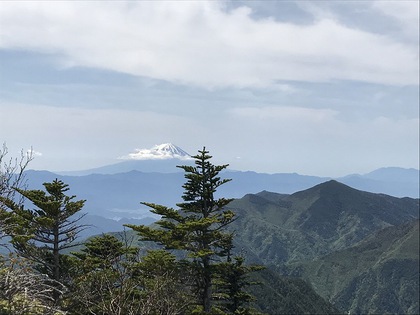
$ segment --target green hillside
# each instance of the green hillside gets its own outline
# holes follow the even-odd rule
[[[380,194],[369,193],[357,190],[335,181],[329,181],[304,191],[289,195],[283,195],[266,192],[253,195],[248,195],[232,202],[229,206],[238,214],[238,218],[232,228],[238,233],[237,239],[246,249],[259,257],[266,264],[271,264],[279,267],[287,263],[312,259],[326,255],[332,252],[350,247],[374,232],[389,226],[398,225],[408,222],[419,217],[419,199],[398,198]]]
[[[341,311],[355,313],[418,313],[419,271],[418,236],[419,199],[397,198],[381,194],[368,193],[351,188],[335,181],[330,181],[291,195],[283,195],[264,191],[255,195],[247,195],[241,199],[233,201],[229,206],[239,215],[233,227],[237,234],[236,246],[246,253],[251,260],[271,266],[281,274],[302,278],[310,283],[315,291]]]
[[[253,278],[262,284],[250,288],[251,292],[256,298],[255,307],[265,314],[340,314],[340,311],[324,299],[305,281],[296,277],[289,277],[279,276],[279,274],[268,268],[255,274]]]
[[[339,308],[354,313],[394,313],[415,314],[419,313],[419,221],[415,220],[405,225],[388,227],[372,235],[355,246],[348,249],[336,252],[316,260],[290,266],[291,273],[302,277],[311,283],[316,291]]]

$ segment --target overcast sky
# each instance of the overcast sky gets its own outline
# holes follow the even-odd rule
[[[191,154],[205,146],[211,151],[215,163],[229,163],[232,169],[266,172],[295,172],[308,175],[339,176],[351,173],[366,173],[380,167],[392,166],[419,168],[419,1],[232,1],[0,1],[0,141],[6,142],[12,156],[31,147],[37,152],[31,168],[57,171],[85,169],[118,162],[118,157],[161,143],[172,142]]]

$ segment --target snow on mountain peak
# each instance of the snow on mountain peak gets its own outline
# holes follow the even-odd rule
[[[191,159],[191,156],[186,152],[177,146],[171,143],[163,143],[165,144],[156,145],[149,149],[136,149],[135,152],[131,153],[126,156],[121,157],[121,159],[132,160],[163,160],[177,158],[175,159],[186,160]]]

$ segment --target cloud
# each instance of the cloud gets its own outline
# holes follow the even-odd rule
[[[257,166],[252,169],[264,172],[273,172],[273,168],[278,172],[293,171],[305,174],[340,176],[355,172],[364,173],[379,167],[394,165],[405,167],[417,167],[419,156],[418,146],[419,140],[419,119],[379,117],[372,120],[364,118],[348,121],[341,117],[341,113],[328,109],[319,109],[292,107],[263,107],[259,108],[251,107],[238,107],[229,112],[231,133],[224,133],[223,138],[226,143],[231,143],[232,149],[228,146],[226,150],[230,150],[231,156],[242,156],[241,160],[231,159],[232,168],[241,169],[251,164],[253,160],[258,161]],[[250,151],[254,152],[253,156],[248,155]]]
[[[231,110],[231,113],[238,115],[263,118],[276,119],[280,118],[287,119],[294,117],[300,117],[304,116],[313,118],[314,117],[321,118],[335,115],[338,112],[328,109],[317,109],[300,107],[286,106],[270,106],[268,107],[238,107]]]
[[[418,48],[398,41],[393,38],[349,27],[328,16],[306,25],[279,22],[269,18],[256,20],[251,17],[251,9],[244,6],[226,12],[221,2],[209,1],[153,2],[149,1],[127,2],[96,2],[66,1],[54,2],[6,2],[1,4],[0,17],[0,48],[29,50],[50,54],[64,67],[78,66],[99,68],[178,83],[208,88],[235,87],[274,88],[279,85],[281,90],[286,86],[280,82],[293,80],[314,82],[337,80],[351,80],[395,85],[418,84]]]
[[[317,109],[300,107],[282,106],[273,107],[267,106],[269,107],[237,107],[230,110],[228,112],[236,118],[233,119],[239,118],[239,119],[243,118],[250,119],[264,123],[271,122],[275,122],[285,124],[294,124],[298,121],[302,123],[318,124],[322,124],[328,121],[333,121],[338,112],[331,109]]]
[[[409,39],[416,42],[417,46],[419,39],[419,19],[420,1],[415,1],[406,0],[404,1],[373,1],[372,7],[376,10],[390,17],[397,22],[401,32]]]
[[[26,153],[28,157],[29,156],[34,158],[36,157],[40,157],[44,154],[40,153],[42,152],[36,151],[32,148],[31,148],[29,149],[28,149]]]
[[[171,159],[188,160],[192,159],[190,155],[178,147],[177,147],[170,143],[166,143],[164,144],[156,145],[150,149],[136,149],[135,152],[129,153],[128,155],[120,157],[119,159],[128,160],[166,160]]]
[[[135,152],[129,153],[129,154],[125,156],[119,157],[119,159],[128,160],[161,160],[170,159],[173,157],[172,156],[168,154],[168,155],[159,154],[159,153],[153,150],[149,149],[136,149]]]

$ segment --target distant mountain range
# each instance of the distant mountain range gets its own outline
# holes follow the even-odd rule
[[[134,170],[125,173],[105,174],[94,174],[79,176],[62,175],[44,171],[26,171],[29,188],[34,189],[42,188],[42,183],[58,178],[70,185],[71,193],[77,195],[78,198],[87,200],[85,210],[90,214],[98,215],[108,218],[143,218],[149,211],[139,203],[142,202],[153,202],[169,206],[174,206],[180,201],[183,190],[182,186],[185,180],[182,172],[167,173],[163,172],[145,172]],[[227,171],[220,175],[226,178],[230,178],[233,180],[220,188],[217,195],[233,198],[240,198],[249,193],[258,193],[262,190],[288,194],[296,192],[330,180],[330,178],[300,175],[295,173],[291,174],[268,174],[252,172]],[[382,193],[398,197],[419,197],[419,189],[418,170],[392,168],[394,169],[380,169],[365,175],[354,175],[343,177],[337,180],[352,187],[369,192]],[[162,161],[127,161],[127,163],[156,163],[161,166],[166,166],[170,163],[174,164],[173,170],[177,171],[175,164],[179,165],[179,160],[164,160]],[[377,177],[371,177],[372,173]]]
[[[181,172],[181,170],[177,168],[177,165],[189,165],[194,163],[190,155],[185,151],[179,147],[171,143],[163,143],[165,144],[156,145],[149,149],[136,149],[133,153],[120,157],[121,162],[91,169],[76,171],[67,171],[57,172],[57,174],[75,176],[80,176],[94,174],[113,174],[124,173],[132,171],[167,173]]]
[[[419,185],[419,177],[420,175],[419,170],[413,168],[409,169],[394,167],[387,167],[378,169],[363,175],[354,174],[339,178],[337,180],[350,186],[361,190],[379,193],[383,193],[399,197],[406,197],[419,198],[420,194]]]
[[[27,171],[28,188],[33,189],[41,189],[43,183],[59,178],[70,186],[70,193],[87,200],[84,209],[88,214],[87,220],[96,222],[96,232],[103,232],[114,231],[127,219],[143,222],[153,220],[148,209],[139,202],[152,202],[175,207],[177,203],[182,201],[183,185],[185,181],[183,173],[177,165],[192,165],[193,161],[188,153],[173,144],[167,143],[155,146],[150,149],[139,149],[125,157],[122,162],[93,169],[75,172],[64,172],[54,173],[46,171]],[[227,170],[220,175],[226,178],[232,178],[231,182],[221,187],[217,195],[232,198],[240,198],[247,194],[267,191],[288,194],[307,189],[332,179],[327,177],[307,176],[294,173],[288,173],[268,174],[249,171],[241,171]],[[414,169],[390,168],[383,168],[364,175],[349,175],[336,180],[358,189],[400,197],[419,197],[419,171]],[[94,220],[90,215],[103,218]],[[119,223],[115,220],[124,220]]]
[[[400,197],[412,197],[416,198],[420,197],[419,170],[394,167],[378,169],[364,175],[353,174],[338,178],[299,175],[295,173],[285,173],[267,174],[248,171],[240,171],[228,170],[226,176],[234,180],[225,191],[230,197],[239,198],[248,193],[255,193],[264,190],[283,193],[291,193],[308,188],[331,179],[335,179],[352,187],[367,191],[387,194]],[[178,165],[193,165],[193,160],[189,154],[179,147],[170,143],[166,143],[147,149],[138,149],[134,152],[122,157],[123,161],[118,163],[81,171],[66,171],[56,172],[56,174],[66,176],[83,176],[96,174],[101,175],[112,175],[137,171],[144,173],[182,173],[181,169],[177,168]]]

